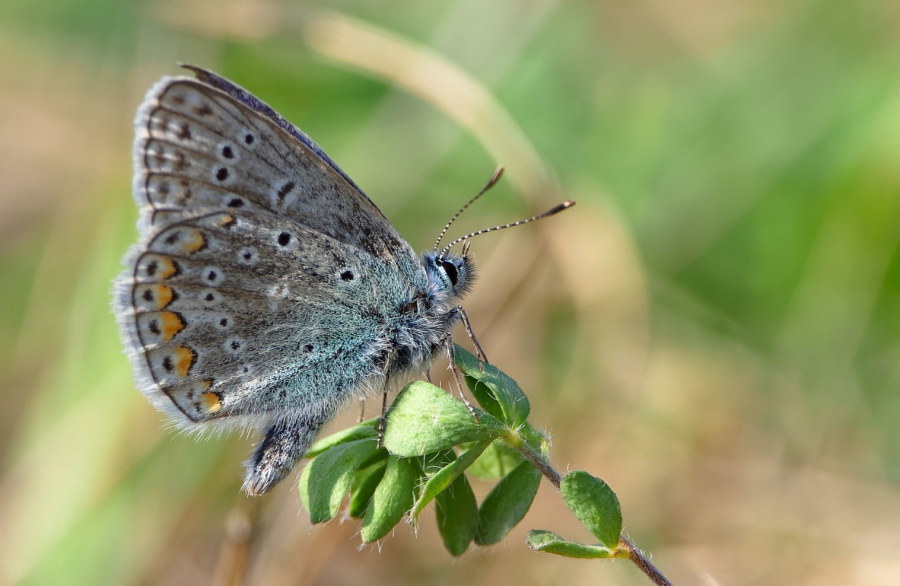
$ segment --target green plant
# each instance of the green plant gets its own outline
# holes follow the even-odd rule
[[[482,410],[475,409],[477,420],[461,400],[425,381],[413,382],[404,388],[388,410],[383,447],[377,447],[377,417],[318,441],[306,455],[311,459],[300,476],[300,496],[314,523],[328,521],[337,515],[349,491],[348,513],[362,520],[361,537],[366,544],[382,538],[407,515],[414,523],[427,505],[434,501],[439,529],[447,551],[458,557],[472,544],[489,545],[503,540],[528,512],[543,475],[560,490],[566,506],[600,542],[595,544],[575,543],[548,531],[530,531],[526,541],[533,550],[576,558],[622,558],[634,561],[657,585],[670,583],[622,534],[622,514],[618,499],[608,484],[586,472],[577,470],[562,476],[551,466],[548,457],[549,438],[529,423],[530,403],[516,382],[492,365],[480,363],[472,354],[456,346],[456,363]],[[465,472],[475,477],[499,480],[479,506]]]

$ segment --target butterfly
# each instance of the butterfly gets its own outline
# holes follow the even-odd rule
[[[245,464],[243,490],[252,496],[266,493],[290,472],[327,421],[347,402],[385,388],[389,379],[426,368],[439,351],[452,352],[451,330],[461,320],[484,358],[459,301],[469,291],[476,277],[467,241],[459,254],[450,248],[469,237],[525,221],[479,231],[445,246],[417,255],[365,193],[309,137],[247,91],[208,70],[186,65],[197,77],[165,77],[151,88],[137,113],[135,127],[133,195],[140,209],[139,240],[122,260],[126,268],[115,281],[114,311],[139,390],[181,428],[198,431],[234,427],[261,431],[265,435]],[[553,214],[575,203],[570,201],[526,221]],[[470,204],[499,178],[498,173]]]

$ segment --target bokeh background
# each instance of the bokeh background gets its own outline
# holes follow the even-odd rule
[[[775,2],[762,0],[614,1],[569,0],[272,2],[122,2],[118,0],[3,0],[0,17],[0,584],[649,584],[628,562],[586,562],[532,553],[522,539],[529,528],[549,529],[575,540],[591,541],[546,481],[526,519],[503,544],[452,558],[443,550],[431,514],[417,529],[402,525],[379,546],[361,547],[353,519],[312,528],[290,481],[262,500],[239,494],[241,462],[251,447],[249,437],[200,441],[168,431],[161,416],[135,391],[110,310],[110,283],[135,232],[137,213],[130,195],[132,116],[150,83],[186,62],[214,69],[255,93],[316,139],[368,193],[418,250],[429,247],[445,221],[485,182],[498,162],[508,166],[503,182],[459,220],[451,235],[517,219],[571,197],[577,207],[550,220],[472,241],[482,279],[465,305],[486,352],[532,397],[532,420],[553,434],[552,458],[558,469],[585,469],[609,482],[622,502],[627,533],[676,584],[896,584],[900,582],[900,8],[896,0]],[[355,422],[359,410],[351,407],[330,430]]]

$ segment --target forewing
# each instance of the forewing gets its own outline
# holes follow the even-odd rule
[[[303,142],[275,121],[228,94],[197,80],[182,78],[163,79],[152,89],[141,108],[136,122],[138,135],[135,150],[135,196],[139,204],[147,205],[148,223],[158,229],[186,213],[194,215],[225,208],[263,209],[292,220],[379,258],[389,259],[401,257],[404,263],[416,255],[380,211],[346,176],[331,160],[320,157],[321,150],[310,141]]]

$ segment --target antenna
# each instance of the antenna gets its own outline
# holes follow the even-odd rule
[[[449,228],[453,223],[468,207],[482,196],[486,192],[495,185],[502,175],[505,168],[501,165],[495,169],[493,174],[485,186],[456,213],[445,226],[441,232],[434,246],[434,251],[437,252],[439,244]]]
[[[508,228],[517,226],[554,215],[576,204],[574,200],[568,200],[538,215],[526,219],[511,223],[480,230],[461,237],[455,240],[441,250],[438,258],[442,258],[453,246],[470,238],[483,234]]]

